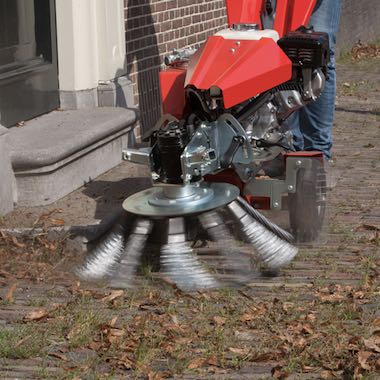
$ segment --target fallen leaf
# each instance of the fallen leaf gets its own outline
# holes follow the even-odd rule
[[[290,302],[284,302],[282,307],[285,312],[287,312],[291,309],[294,308],[294,303]]]
[[[193,359],[188,365],[187,368],[190,369],[196,369],[201,367],[207,362],[204,359],[200,358],[195,358],[197,359]]]
[[[129,370],[133,369],[136,365],[136,363],[127,355],[123,355],[118,361],[118,365],[124,368],[125,369]]]
[[[108,323],[108,326],[111,327],[115,327],[117,320],[118,320],[118,316],[115,316],[115,317],[111,319]]]
[[[14,293],[17,287],[17,283],[14,283],[9,289],[5,297],[5,300],[10,303],[13,303],[14,301]]]
[[[103,298],[102,297],[102,301],[106,302],[110,302],[114,300],[123,296],[124,295],[124,291],[122,290],[114,290],[107,296]]]
[[[315,371],[316,369],[315,367],[303,365],[302,367],[302,371],[306,373]]]
[[[224,326],[226,322],[226,318],[218,316],[214,316],[213,319],[214,323],[218,326]]]
[[[272,373],[272,377],[276,379],[285,379],[289,377],[289,373],[287,371],[283,370],[283,367],[279,366],[277,366],[273,368],[271,372]]]
[[[63,226],[65,225],[65,221],[62,219],[60,219],[50,218],[49,221],[52,225],[57,226]]]
[[[372,326],[375,327],[380,327],[380,317],[376,318],[372,323]]]
[[[219,363],[216,357],[214,356],[212,356],[208,358],[206,362],[208,365],[215,366],[219,366]]]
[[[38,321],[48,316],[48,311],[45,309],[39,309],[41,310],[36,310],[31,312],[27,314],[24,318],[25,321]]]
[[[314,322],[316,321],[316,316],[314,312],[310,312],[312,313],[307,314],[306,319],[307,321]]]
[[[12,275],[8,272],[1,270],[0,271],[0,277],[7,278],[12,277]]]
[[[337,378],[337,376],[333,373],[335,372],[329,371],[325,370],[327,371],[323,371],[320,373],[321,379],[328,380]]]
[[[108,341],[111,343],[113,343],[120,339],[119,338],[124,336],[125,335],[125,331],[120,329],[116,329],[112,328],[113,329],[110,329],[108,336]]]
[[[171,315],[171,319],[174,324],[174,325],[179,326],[179,321],[177,315]]]
[[[248,313],[243,314],[240,318],[240,321],[243,322],[248,322],[254,320],[256,316],[254,314]]]
[[[368,339],[364,339],[364,343],[365,347],[372,350],[377,353],[380,353],[380,336],[374,336]]]
[[[236,354],[243,356],[245,356],[249,354],[250,350],[251,349],[245,348],[241,348],[229,347],[229,351]]]
[[[308,324],[304,324],[302,328],[302,332],[306,334],[312,335],[314,332],[310,325]]]
[[[148,374],[148,380],[162,380],[166,378],[163,375],[163,374],[156,372],[150,371]]]
[[[94,341],[90,343],[88,347],[92,350],[95,351],[97,351],[104,345],[100,342],[96,342]]]
[[[58,352],[53,352],[55,353],[49,353],[49,356],[54,357],[60,359],[64,361],[68,361],[68,360],[67,356],[63,354]]]
[[[354,299],[364,299],[365,297],[365,293],[362,291],[356,291],[355,293],[354,291],[353,297],[354,295]]]
[[[265,362],[273,360],[279,360],[279,359],[282,355],[283,354],[279,351],[277,352],[270,352],[259,354],[253,357],[252,360],[252,361],[257,362]]]
[[[326,302],[333,303],[338,302],[346,298],[344,297],[346,296],[336,293],[335,294],[325,295],[320,295],[320,297],[321,301]]]
[[[367,370],[371,370],[371,366],[367,363],[368,358],[372,355],[372,353],[367,351],[360,351],[358,354],[358,362],[362,369]]]
[[[302,337],[301,338],[294,341],[294,346],[300,349],[304,349],[302,348],[306,347],[307,343],[306,339]]]
[[[18,247],[19,248],[24,248],[27,246],[23,243],[20,243],[15,236],[12,236],[11,239],[14,245]]]

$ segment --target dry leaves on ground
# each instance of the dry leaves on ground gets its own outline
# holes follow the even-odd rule
[[[40,321],[45,318],[49,315],[49,312],[45,309],[39,309],[41,310],[36,310],[32,311],[25,315],[24,320],[24,321],[28,322],[35,321]]]

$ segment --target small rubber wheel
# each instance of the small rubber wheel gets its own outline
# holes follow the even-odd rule
[[[323,167],[323,163],[317,159],[312,159],[311,167],[307,169],[303,168],[298,171],[297,176],[296,193],[289,193],[289,217],[291,230],[295,238],[296,242],[305,243],[315,241],[321,233],[326,214],[326,174]]]

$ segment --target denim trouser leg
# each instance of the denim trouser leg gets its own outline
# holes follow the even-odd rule
[[[316,7],[311,19],[310,24],[314,26],[315,31],[320,31],[328,33],[330,38],[331,58],[328,68],[328,78],[325,89],[319,99],[315,102],[311,103],[293,115],[287,120],[286,124],[292,131],[294,136],[295,146],[297,150],[314,150],[323,151],[325,158],[330,158],[330,152],[332,145],[332,130],[335,108],[336,86],[335,53],[336,37],[339,25],[341,9],[341,0],[318,0]]]

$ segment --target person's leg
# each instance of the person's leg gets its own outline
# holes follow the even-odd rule
[[[304,150],[304,139],[300,126],[300,115],[299,111],[296,111],[285,121],[283,125],[284,125],[286,129],[291,131],[293,136],[293,144],[296,151],[300,151]]]
[[[309,24],[314,26],[314,30],[328,33],[330,38],[330,50],[331,58],[328,67],[328,78],[326,82],[326,86],[320,98],[316,101],[311,103],[299,111],[299,128],[302,134],[304,141],[303,150],[315,150],[322,151],[327,159],[331,158],[332,136],[332,131],[335,109],[336,85],[335,53],[336,37],[339,25],[341,10],[341,0],[318,0],[316,8]]]

